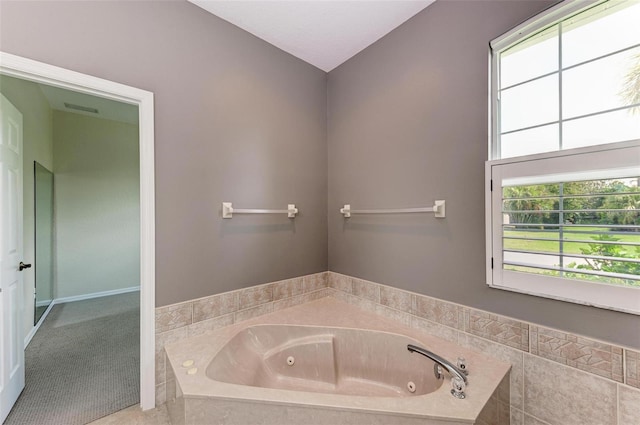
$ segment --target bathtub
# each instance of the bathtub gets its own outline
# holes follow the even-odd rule
[[[220,329],[205,335],[190,338],[166,346],[167,384],[167,408],[174,425],[251,424],[421,424],[426,425],[497,424],[495,417],[498,393],[508,393],[509,365],[334,299],[325,298]],[[469,372],[465,400],[451,396],[450,378],[446,372],[439,379],[434,372],[434,361],[407,350],[407,343],[422,346],[449,360],[465,357]],[[508,423],[508,418],[498,423]]]

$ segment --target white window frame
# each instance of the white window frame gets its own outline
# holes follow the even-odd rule
[[[486,282],[490,287],[640,315],[640,289],[592,282],[503,270],[502,259],[502,176],[510,172],[522,176],[559,175],[592,171],[596,177],[600,169],[637,169],[640,176],[640,140],[607,144],[503,159],[499,159],[499,108],[496,88],[499,88],[499,53],[521,40],[571,15],[603,2],[602,0],[566,0],[531,19],[491,42],[489,51],[490,67],[489,96],[491,112],[489,122],[490,133],[488,160],[485,165],[486,268]]]

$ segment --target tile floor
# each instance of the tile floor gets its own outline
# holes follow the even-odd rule
[[[92,422],[87,425],[171,425],[171,424],[166,408],[166,404],[151,410],[143,412],[138,405],[134,405],[125,409]]]

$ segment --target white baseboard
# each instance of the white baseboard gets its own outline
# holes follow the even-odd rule
[[[35,303],[36,307],[48,306],[49,304],[53,302],[53,300],[42,300]]]
[[[33,337],[37,331],[48,315],[55,303],[55,299],[51,301],[48,307],[44,312],[37,323],[26,336],[24,342],[24,347],[26,350],[26,348],[31,341]]]
[[[140,291],[140,286],[134,286],[136,287],[131,287],[119,289],[86,294],[53,299],[45,311],[36,325],[31,330],[25,338],[24,343],[24,349],[30,343],[33,337],[51,310],[54,305],[77,301],[92,299],[114,295]]]
[[[65,297],[55,299],[53,303],[57,304],[85,300],[103,297],[108,296],[140,291],[140,286],[131,287],[113,290],[98,292],[87,294]]]

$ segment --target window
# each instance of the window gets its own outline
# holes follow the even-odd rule
[[[640,24],[640,2],[626,1],[587,2],[566,1],[491,42],[491,68],[492,132],[487,170],[487,278],[489,286],[640,314]]]

